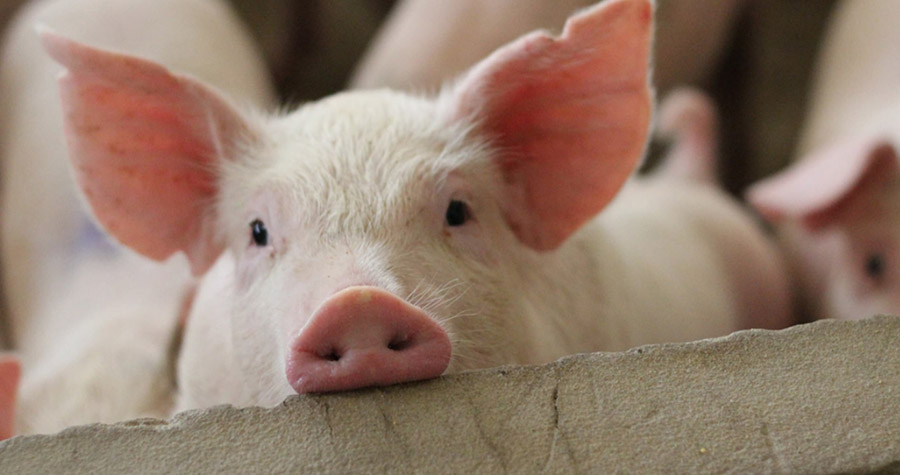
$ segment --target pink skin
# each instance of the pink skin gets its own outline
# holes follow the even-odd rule
[[[451,345],[446,332],[421,309],[381,289],[374,287],[351,287],[333,294],[314,314],[306,326],[290,345],[286,368],[288,381],[298,393],[337,391],[369,386],[381,386],[436,377],[443,373],[450,361]]]
[[[12,437],[15,433],[14,429],[15,417],[16,397],[19,385],[19,381],[21,374],[21,364],[18,358],[9,354],[0,354],[0,441]]]

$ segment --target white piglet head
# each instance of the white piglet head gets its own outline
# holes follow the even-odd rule
[[[749,191],[748,199],[763,217],[774,223],[786,223],[783,239],[804,300],[803,305],[812,318],[860,319],[879,313],[900,314],[900,228],[900,170],[897,152],[890,139],[874,136],[862,136],[840,141],[815,151],[784,172],[754,185]]]
[[[183,250],[196,273],[203,274],[218,258],[232,262],[233,283],[223,319],[231,319],[237,372],[288,392],[330,391],[430,378],[449,371],[526,361],[530,336],[522,301],[543,290],[541,263],[614,197],[642,158],[650,117],[648,70],[652,10],[648,0],[614,0],[574,15],[558,39],[536,31],[495,52],[434,100],[388,91],[348,92],[306,105],[289,114],[271,117],[240,112],[209,87],[140,59],[100,51],[45,32],[44,46],[68,71],[61,81],[69,144],[76,177],[99,222],[123,243],[152,258],[161,259]]]

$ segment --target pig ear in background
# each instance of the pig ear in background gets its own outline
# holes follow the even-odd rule
[[[8,353],[0,354],[0,441],[12,437],[14,434],[15,412],[16,400],[21,372],[21,366],[18,358]]]
[[[834,216],[840,205],[857,194],[871,184],[898,170],[898,156],[894,147],[885,140],[857,139],[828,147],[803,158],[784,172],[755,184],[748,190],[747,198],[751,205],[768,221],[777,222],[783,219],[800,219],[809,227],[814,228],[828,223]]]
[[[96,217],[105,229],[122,243],[152,259],[163,260],[180,249],[186,253],[196,274],[205,271],[223,249],[215,236],[213,205],[217,189],[218,162],[232,153],[237,141],[252,136],[241,115],[217,93],[194,79],[173,74],[152,62],[83,45],[40,28],[44,49],[67,70],[59,80],[64,113],[66,138],[75,176]]]
[[[718,114],[712,99],[699,90],[688,88],[680,88],[669,93],[659,106],[656,120],[658,136],[672,140],[672,145],[657,170],[658,175],[711,184],[717,183],[717,168]]]
[[[500,49],[470,70],[453,91],[453,118],[458,119],[475,119],[478,129],[493,145],[508,188],[504,205],[505,218],[521,242],[537,250],[552,250],[609,203],[637,167],[644,153],[651,113],[651,93],[648,83],[652,14],[652,4],[646,0],[613,0],[585,10],[569,19],[560,38],[554,38],[543,32],[529,34]]]

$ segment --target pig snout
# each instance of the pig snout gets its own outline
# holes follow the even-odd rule
[[[373,287],[350,287],[335,294],[325,301],[312,317],[308,324],[291,343],[286,363],[286,372],[289,383],[299,393],[339,391],[427,379],[441,375],[448,366],[451,355],[451,345],[447,333],[420,308],[414,306],[386,291]]]

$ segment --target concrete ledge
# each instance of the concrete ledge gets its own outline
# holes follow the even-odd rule
[[[339,394],[294,397],[273,409],[219,407],[179,414],[169,422],[146,420],[71,428],[55,436],[17,437],[0,444],[0,465],[2,473],[374,473],[387,472],[494,473],[581,472],[692,473],[727,472],[822,473],[900,470],[900,318],[878,317],[858,322],[825,321],[777,332],[745,330],[725,338],[685,344],[648,346],[622,353],[579,355],[542,367],[509,367],[447,377],[423,383]]]

